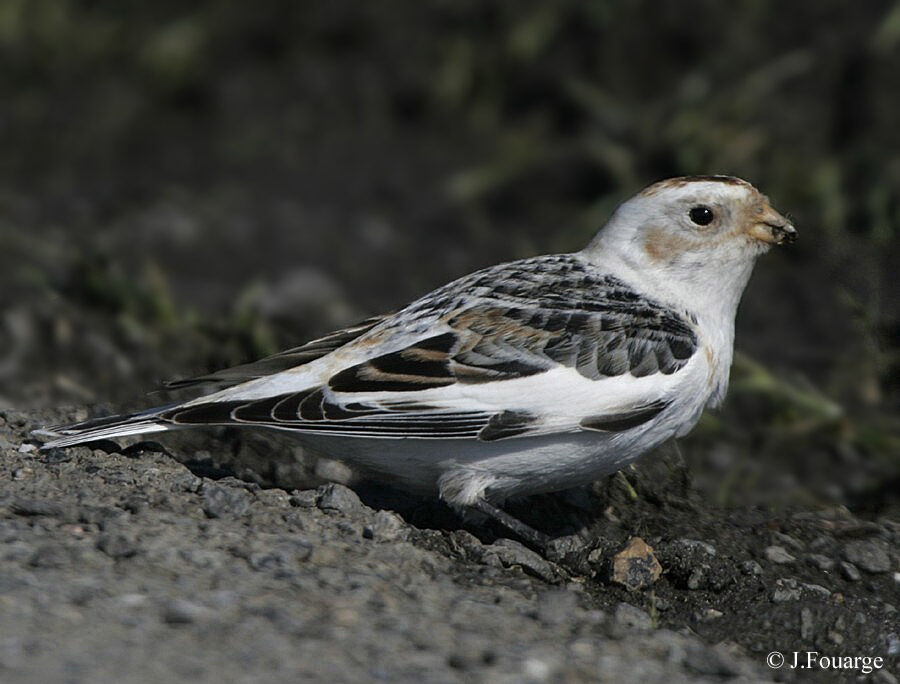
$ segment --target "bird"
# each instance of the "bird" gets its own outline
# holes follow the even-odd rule
[[[510,498],[575,488],[619,470],[666,441],[687,435],[707,407],[719,407],[726,394],[733,355],[736,311],[757,258],[775,245],[794,242],[798,231],[751,183],[731,175],[676,177],[654,183],[620,205],[586,247],[579,252],[532,257],[488,267],[444,285],[395,312],[378,316],[253,363],[169,383],[170,389],[204,386],[208,392],[192,400],[43,430],[45,450],[94,441],[201,426],[261,427],[291,434],[311,451],[343,461],[360,474],[411,492],[438,497],[460,511],[475,510],[492,517],[523,538],[540,546],[547,538],[501,508]]]

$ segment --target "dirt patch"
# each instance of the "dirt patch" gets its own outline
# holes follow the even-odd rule
[[[847,680],[859,671],[767,669],[764,658],[772,651],[883,657],[878,681],[889,682],[898,665],[897,575],[900,523],[892,519],[862,520],[841,509],[811,509],[777,513],[751,508],[726,511],[698,505],[696,490],[684,487],[681,475],[659,478],[660,458],[584,491],[534,498],[510,509],[559,537],[557,563],[470,521],[467,527],[438,507],[360,484],[365,501],[388,497],[396,510],[376,510],[340,484],[293,490],[267,488],[227,475],[227,463],[214,467],[206,451],[187,453],[173,445],[173,457],[151,451],[110,452],[85,447],[41,453],[26,439],[29,430],[65,414],[0,412],[0,596],[0,663],[5,681],[230,680],[246,677],[275,681],[312,677],[329,680],[530,681],[640,681],[673,677],[691,681]],[[630,591],[610,579],[612,557],[636,534],[649,542],[664,574],[644,591]]]

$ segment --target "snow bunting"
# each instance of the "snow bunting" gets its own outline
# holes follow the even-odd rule
[[[171,384],[174,388],[212,382],[219,390],[182,403],[50,429],[56,438],[43,448],[63,447],[90,441],[204,425],[238,425],[270,428],[290,433],[314,451],[342,460],[362,473],[416,492],[436,494],[455,507],[476,507],[521,532],[516,521],[495,506],[508,497],[570,488],[616,471],[668,439],[688,433],[706,406],[718,406],[726,393],[732,356],[736,309],[757,257],[775,244],[793,241],[797,231],[751,184],[728,175],[675,178],[656,183],[621,205],[586,248],[576,253],[534,257],[483,269],[435,290],[397,312],[375,318],[254,363]]]

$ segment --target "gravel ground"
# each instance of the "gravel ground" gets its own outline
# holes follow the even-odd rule
[[[858,520],[845,511],[799,512],[786,519],[755,510],[731,511],[726,524],[712,511],[696,510],[675,492],[654,502],[637,469],[628,488],[616,476],[583,495],[538,498],[516,513],[543,517],[556,510],[563,526],[592,521],[581,536],[561,536],[554,563],[513,541],[468,524],[480,538],[425,506],[396,506],[416,527],[391,510],[374,510],[345,485],[325,484],[313,489],[264,488],[201,464],[204,452],[186,457],[139,449],[78,448],[41,454],[27,438],[28,431],[66,415],[0,411],[0,679],[7,682],[190,681],[769,681],[771,677],[797,681],[850,680],[858,671],[767,669],[764,655],[773,650],[880,656],[886,659],[871,681],[895,683],[900,646],[898,618],[900,523]],[[648,541],[663,575],[638,564],[632,589],[624,586],[612,558],[638,532]]]

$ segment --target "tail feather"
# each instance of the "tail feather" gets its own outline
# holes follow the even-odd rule
[[[68,425],[56,426],[34,431],[34,435],[54,438],[42,445],[41,449],[67,447],[79,444],[113,438],[171,430],[176,427],[158,417],[177,403],[169,406],[158,407],[145,411],[127,414],[122,414],[88,420]]]

